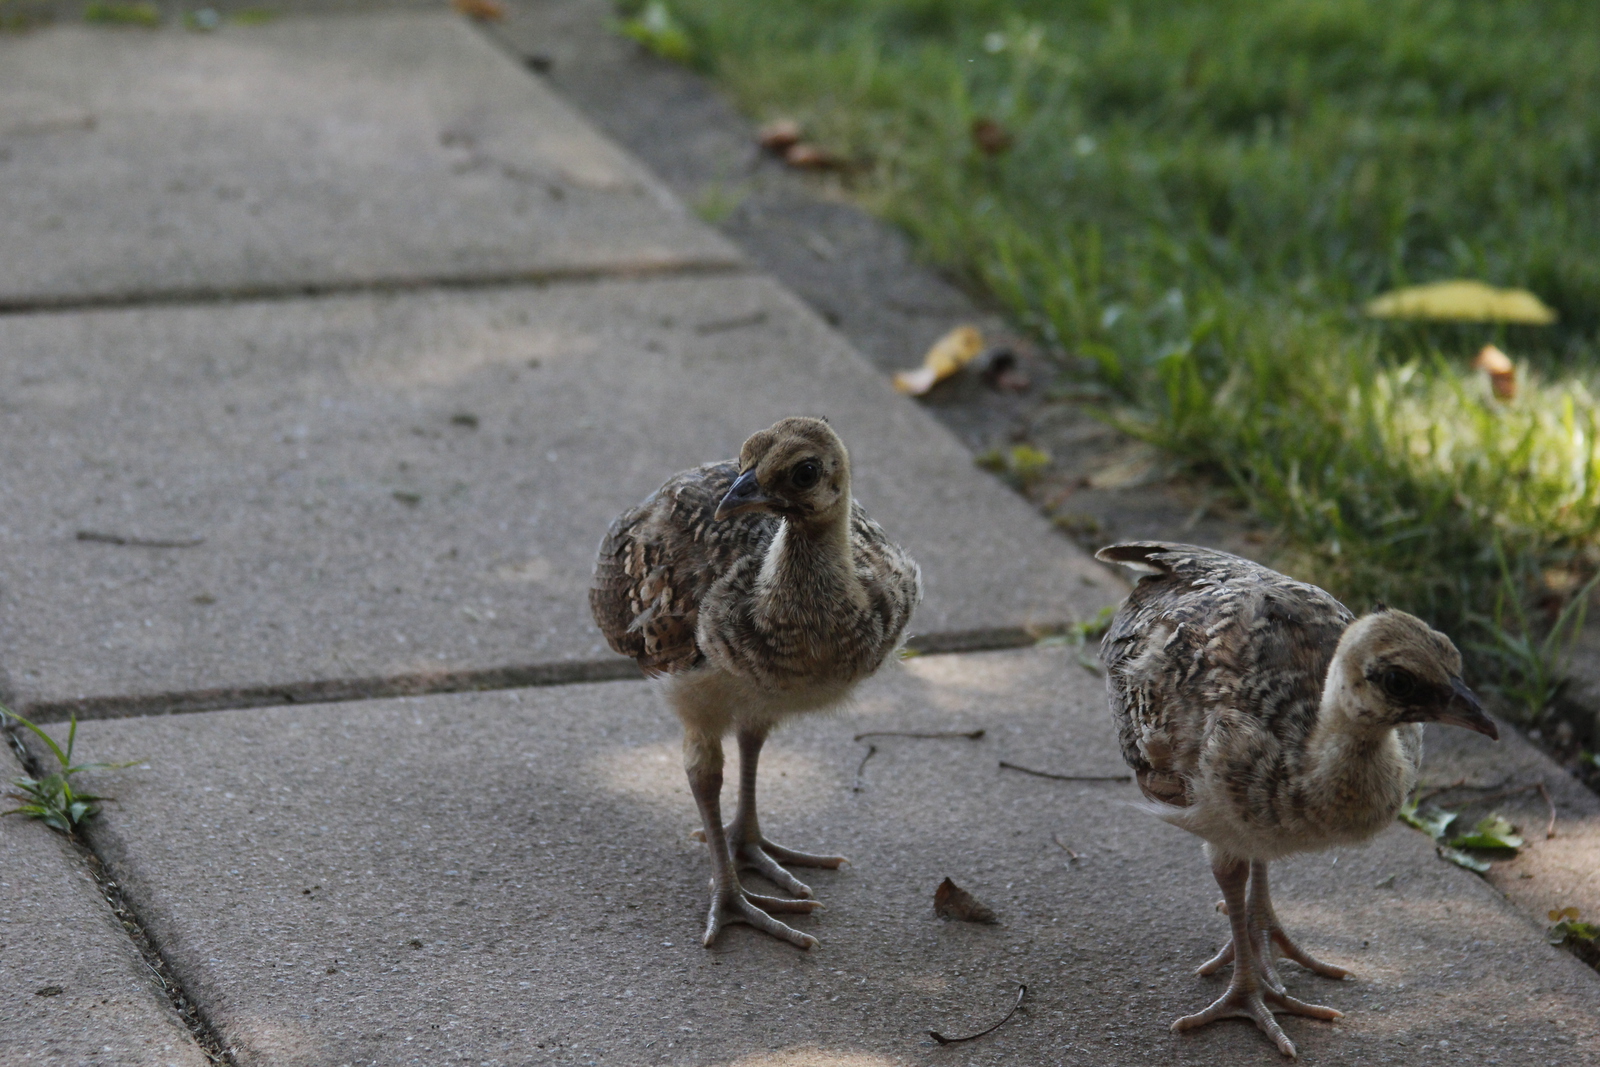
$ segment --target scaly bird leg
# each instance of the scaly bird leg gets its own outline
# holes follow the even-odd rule
[[[816,901],[768,897],[747,893],[739,882],[720,817],[723,758],[720,738],[690,731],[685,738],[685,761],[690,787],[700,812],[713,866],[712,895],[703,944],[709,948],[725,923],[742,922],[804,949],[815,947],[818,943],[814,937],[794,929],[774,918],[769,912],[806,914],[821,906]]]
[[[1284,931],[1271,904],[1267,861],[1257,860],[1251,863],[1247,903],[1247,919],[1265,980],[1275,990],[1282,992],[1284,987],[1274,968],[1274,957],[1279,954],[1324,977],[1342,980],[1351,973],[1342,968],[1319,961],[1300,948]],[[1199,974],[1208,976],[1234,960],[1234,943],[1231,938],[1220,951],[1197,970]]]
[[[1246,889],[1251,873],[1250,862],[1228,859],[1213,853],[1213,872],[1227,903],[1234,947],[1234,970],[1228,987],[1222,996],[1202,1012],[1175,1020],[1171,1028],[1175,1031],[1187,1031],[1220,1019],[1238,1017],[1250,1019],[1272,1040],[1285,1056],[1296,1057],[1295,1047],[1274,1018],[1273,1011],[1304,1015],[1330,1021],[1341,1017],[1342,1013],[1330,1008],[1302,1002],[1267,984],[1261,972],[1257,954],[1257,941],[1250,928]]]
[[[739,865],[753,869],[776,885],[799,898],[812,898],[812,890],[781,866],[779,862],[799,866],[836,869],[846,862],[845,857],[815,855],[788,849],[765,838],[761,833],[756,808],[756,785],[758,761],[767,734],[763,731],[741,730],[738,734],[740,754],[740,788],[735,815],[725,829],[734,861]],[[702,832],[695,835],[704,840]]]

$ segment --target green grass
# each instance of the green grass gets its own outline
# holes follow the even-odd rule
[[[1462,639],[1490,640],[1549,625],[1571,589],[1600,562],[1600,150],[1600,5],[1584,0],[1194,0],[762,0],[660,0],[691,61],[721,81],[753,116],[799,118],[813,137],[863,164],[850,180],[863,203],[910,231],[926,258],[992,294],[1061,358],[1061,391],[1097,401],[1121,425],[1229,485],[1285,533],[1284,565],[1360,606],[1379,598],[1422,614]],[[1458,276],[1531,289],[1559,312],[1548,328],[1384,325],[1360,317],[1360,304],[1387,288]],[[1518,360],[1522,390],[1513,403],[1497,402],[1467,362],[1491,339]],[[1014,137],[1010,151],[988,156],[972,143],[977,118],[998,120]],[[1484,656],[1478,680],[1502,676],[1505,659]]]
[[[61,833],[70,835],[86,820],[99,812],[99,802],[108,798],[75,790],[72,784],[72,777],[85,770],[126,768],[140,762],[110,763],[103,762],[73,763],[77,726],[75,715],[71,721],[65,749],[61,748],[52,737],[33,723],[0,704],[0,730],[14,722],[35,734],[47,747],[57,762],[57,768],[39,779],[24,775],[13,780],[14,792],[8,795],[22,802],[18,807],[2,812],[0,816],[18,814],[39,820]]]
[[[95,23],[153,28],[159,27],[162,21],[161,11],[156,4],[142,0],[138,2],[119,2],[115,0],[95,0],[84,8],[84,20]]]

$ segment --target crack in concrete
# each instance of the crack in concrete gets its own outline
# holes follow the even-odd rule
[[[108,695],[20,704],[23,715],[38,723],[63,722],[74,716],[80,720],[147,717],[294,704],[335,703],[388,698],[646,679],[633,661],[618,657],[343,679],[293,681],[269,685],[202,689],[131,696]],[[1068,629],[1064,622],[1040,625],[997,627],[916,635],[907,640],[906,649],[914,655],[955,654],[1025,647]]]
[[[748,264],[736,260],[627,261],[609,266],[493,271],[443,276],[406,276],[344,280],[245,284],[231,287],[179,287],[94,294],[43,294],[27,296],[0,296],[0,316],[77,312],[151,306],[199,305],[252,301],[285,301],[347,295],[406,293],[427,290],[466,290],[529,285],[538,287],[617,280],[710,277],[756,273]]]
[[[189,996],[160,949],[147,934],[145,925],[127,900],[97,851],[75,833],[65,838],[94,882],[101,896],[149,970],[152,979],[210,1064],[236,1066],[232,1049],[224,1043],[202,1008]],[[26,775],[40,779],[46,773],[37,758],[13,728],[3,730]]]

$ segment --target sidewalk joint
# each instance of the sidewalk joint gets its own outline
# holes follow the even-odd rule
[[[225,687],[131,696],[101,696],[19,703],[28,718],[39,723],[63,722],[74,716],[80,720],[132,718],[298,704],[337,703],[391,698],[646,679],[633,661],[617,657],[360,678],[313,680],[261,686]],[[1065,631],[1065,624],[997,627],[914,635],[905,644],[914,655],[945,655],[1029,647],[1044,636]]]
[[[145,924],[129,903],[106,865],[92,845],[74,833],[64,836],[70,847],[84,865],[101,896],[149,970],[154,981],[202,1053],[211,1064],[232,1067],[236,1064],[232,1049],[226,1045],[202,1009],[187,993],[162,952],[147,933]],[[2,730],[27,775],[37,778],[44,774],[31,750],[13,730]]]
[[[736,260],[686,260],[673,262],[620,263],[611,266],[492,271],[442,276],[399,276],[366,279],[248,284],[229,287],[194,286],[91,294],[44,294],[28,296],[0,296],[0,316],[81,312],[129,308],[282,301],[353,295],[395,295],[430,290],[468,290],[520,286],[540,287],[608,281],[634,281],[753,274],[751,266]]]

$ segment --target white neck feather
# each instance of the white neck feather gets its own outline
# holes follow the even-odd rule
[[[765,554],[756,585],[756,591],[763,601],[779,598],[790,599],[813,592],[829,597],[848,596],[853,599],[864,596],[855,573],[849,539],[849,512],[847,507],[838,520],[821,527],[800,527],[786,518],[782,521]]]

